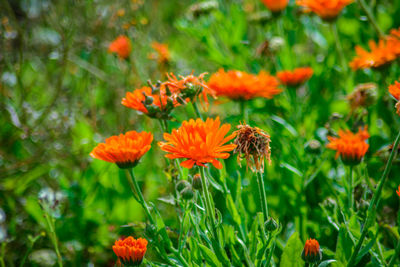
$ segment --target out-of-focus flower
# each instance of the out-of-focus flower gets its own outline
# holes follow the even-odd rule
[[[336,19],[336,18],[340,13],[343,9],[345,7],[353,2],[353,0],[297,0],[296,3],[298,5],[304,7],[306,12],[312,12],[316,14],[324,20],[329,21]]]
[[[216,92],[217,96],[224,96],[234,100],[247,100],[258,97],[262,97],[270,99],[275,95],[281,93],[282,89],[278,88],[279,82],[276,77],[272,76],[266,72],[262,71],[257,75],[235,70],[231,70],[226,72],[222,69],[212,75],[207,85]]]
[[[153,134],[146,132],[142,132],[130,131],[125,134],[121,134],[118,136],[114,136],[107,138],[105,142],[98,145],[93,149],[90,155],[94,158],[117,164],[121,168],[130,168],[134,167],[138,163],[140,159],[151,147],[151,143],[153,139]]]
[[[140,238],[136,239],[131,236],[120,240],[116,240],[112,248],[114,252],[118,258],[118,265],[121,265],[121,263],[128,266],[139,266],[141,263],[147,250],[148,241],[144,238]]]
[[[370,51],[366,50],[360,46],[356,46],[356,57],[350,62],[350,66],[353,70],[373,68],[375,69],[383,67],[390,64],[400,56],[400,30],[396,29],[392,29],[389,36],[379,40],[378,43],[372,40],[369,41],[369,45]]]
[[[370,137],[366,127],[358,129],[360,130],[355,134],[348,130],[344,131],[340,129],[338,133],[339,137],[335,137],[329,136],[327,137],[330,142],[327,146],[328,149],[336,150],[336,158],[340,156],[343,162],[347,165],[355,165],[359,164],[364,156],[368,150],[369,146],[365,141]]]
[[[218,2],[216,1],[201,1],[203,2],[198,2],[190,6],[188,13],[189,17],[194,18],[196,18],[202,15],[208,14],[214,10],[218,9]]]
[[[242,124],[237,126],[238,130],[236,132],[236,138],[234,142],[237,146],[233,152],[238,154],[237,158],[239,165],[242,158],[245,158],[249,167],[254,171],[258,171],[263,172],[264,166],[264,159],[266,158],[270,164],[271,163],[270,156],[271,154],[270,141],[271,143],[270,136],[260,129],[256,127],[252,127],[246,124]]]
[[[160,65],[168,62],[170,61],[170,53],[168,47],[168,45],[163,43],[153,42],[151,45],[151,46],[155,51],[155,53],[151,53],[150,55],[150,59],[156,59]]]
[[[307,142],[304,147],[305,151],[306,152],[312,154],[320,154],[321,152],[321,143],[317,140],[311,140]]]
[[[235,137],[235,133],[225,137],[231,126],[228,124],[223,124],[220,128],[220,120],[218,116],[215,120],[210,118],[208,118],[205,122],[200,119],[195,120],[183,121],[181,127],[173,130],[171,134],[167,133],[164,133],[164,138],[167,142],[159,142],[159,145],[162,150],[169,153],[165,157],[172,159],[178,158],[187,159],[180,164],[186,168],[192,168],[194,165],[203,166],[210,162],[215,168],[222,169],[222,163],[216,159],[225,159],[230,156],[229,152],[235,149],[236,145],[232,144],[224,145],[229,141]]]
[[[398,102],[396,104],[397,114],[400,115],[400,83],[397,81],[395,81],[395,84],[389,86],[389,92]]]
[[[322,253],[320,247],[320,246],[317,240],[309,238],[306,242],[303,250],[301,255],[303,260],[308,263],[314,263],[318,262],[322,260]]]
[[[130,40],[127,36],[122,35],[118,37],[109,45],[109,52],[112,53],[116,53],[119,57],[124,59],[128,58],[130,53],[132,49],[131,41]]]
[[[376,93],[377,85],[374,83],[363,83],[365,84],[360,84],[356,86],[355,90],[350,94],[347,96],[347,100],[348,100],[352,111],[353,111],[360,107],[367,107],[373,104],[374,101],[376,97]]]
[[[396,191],[397,194],[400,198],[400,185],[399,185],[397,190]]]
[[[313,69],[309,67],[302,67],[304,68],[299,68],[295,69],[292,71],[287,70],[278,72],[277,75],[278,79],[280,80],[283,85],[295,87],[300,85],[304,83],[310,79],[312,77],[313,73]]]
[[[275,13],[276,12],[280,12],[284,10],[287,6],[289,2],[289,0],[261,0],[264,5],[270,10]]]
[[[209,87],[204,80],[204,76],[208,73],[203,73],[198,76],[193,75],[193,73],[189,75],[185,76],[179,75],[179,80],[173,73],[167,74],[168,80],[162,84],[162,85],[171,89],[172,96],[180,102],[185,101],[183,100],[188,99],[191,101],[195,101],[197,97],[199,98],[202,103],[208,104],[208,94],[215,98],[217,93]]]

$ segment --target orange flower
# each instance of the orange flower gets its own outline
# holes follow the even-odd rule
[[[132,49],[131,42],[129,38],[126,36],[122,35],[118,37],[109,45],[109,52],[118,54],[119,57],[124,59],[128,58],[130,53]]]
[[[348,165],[356,165],[361,162],[361,160],[368,150],[369,146],[365,141],[369,138],[369,134],[366,127],[363,129],[359,129],[358,133],[355,134],[348,130],[344,131],[340,129],[337,137],[328,136],[329,144],[327,144],[327,148],[337,151],[336,158],[340,155],[344,163]]]
[[[369,41],[369,45],[370,51],[368,51],[359,46],[356,46],[356,56],[350,63],[350,67],[354,70],[372,68],[378,68],[382,67],[391,63],[395,60],[400,56],[400,30],[392,29],[390,35],[384,39],[380,39],[377,44],[375,41]]]
[[[277,73],[277,77],[278,77],[282,84],[289,86],[294,86],[292,87],[298,86],[310,79],[313,74],[313,69],[309,67],[305,67],[303,68],[299,68],[295,69],[292,71],[287,70],[285,71],[281,71]]]
[[[239,100],[243,99],[247,100],[258,97],[262,97],[270,99],[275,95],[281,93],[282,89],[278,88],[279,82],[276,78],[263,71],[262,71],[257,75],[235,70],[231,70],[226,72],[222,69],[212,75],[208,83],[208,86],[215,91],[218,96],[225,96],[234,100]]]
[[[172,134],[164,133],[164,139],[168,142],[159,142],[159,145],[162,150],[169,153],[165,156],[170,159],[181,158],[187,159],[180,164],[186,168],[191,168],[195,165],[202,166],[210,162],[216,168],[221,169],[222,165],[218,158],[225,159],[230,156],[228,152],[233,150],[237,146],[234,144],[223,145],[235,137],[234,133],[226,137],[225,136],[228,132],[230,128],[230,124],[225,124],[220,127],[220,120],[218,116],[215,120],[210,118],[208,118],[205,122],[200,119],[195,120],[191,119],[183,122],[180,128],[172,130]]]
[[[395,99],[400,100],[400,83],[397,81],[395,81],[395,84],[389,86],[389,92]]]
[[[168,45],[166,44],[155,42],[154,41],[151,45],[154,50],[156,51],[157,55],[151,54],[151,59],[157,59],[159,63],[165,63],[169,61],[170,59],[170,53],[168,47]]]
[[[136,239],[131,236],[120,240],[116,240],[114,245],[112,248],[114,252],[118,258],[118,262],[121,263],[121,262],[125,265],[132,266],[130,265],[136,266],[140,265],[147,250],[148,241],[144,238],[140,238]]]
[[[303,250],[302,255],[303,260],[309,263],[314,263],[320,261],[322,258],[322,253],[320,249],[320,246],[317,240],[313,239],[309,238],[311,239],[306,240],[306,242]]]
[[[397,194],[400,198],[400,185],[399,185],[397,190],[396,191]]]
[[[210,89],[208,85],[204,82],[204,76],[209,73],[203,73],[198,76],[193,75],[193,73],[187,76],[179,75],[179,79],[172,73],[168,74],[167,73],[168,81],[164,82],[162,86],[167,86],[172,90],[174,99],[185,99],[189,98],[190,100],[194,101],[197,96],[203,101],[208,104],[208,94],[215,98],[216,94],[214,90]]]
[[[152,94],[152,89],[146,86],[139,89],[136,89],[132,92],[127,92],[125,98],[122,99],[121,103],[125,106],[132,109],[140,111],[146,114],[150,114],[148,108],[154,105],[163,110],[167,108],[168,101],[169,99],[166,93],[165,86],[161,86],[159,94]],[[145,102],[146,98],[151,98],[152,102],[145,106]],[[173,102],[174,107],[181,105],[177,101],[173,101],[171,97],[171,102]]]
[[[273,12],[279,12],[285,9],[288,4],[289,0],[262,0],[263,4],[269,9]]]
[[[105,143],[101,143],[94,148],[90,154],[94,158],[117,164],[121,168],[130,168],[135,166],[143,155],[151,148],[151,143],[153,139],[153,135],[147,132],[143,132],[139,133],[135,131],[130,131],[125,134],[121,134],[118,136],[114,136],[107,138]]]
[[[344,7],[352,3],[354,1],[352,0],[297,0],[296,3],[298,5],[304,7],[306,12],[313,12],[323,19],[329,21],[334,19],[337,17]]]

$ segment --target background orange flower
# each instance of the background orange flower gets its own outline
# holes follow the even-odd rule
[[[263,4],[269,9],[273,12],[279,12],[285,9],[289,2],[289,0],[262,0]]]
[[[146,132],[142,132],[130,131],[125,134],[121,134],[118,136],[113,136],[106,139],[105,143],[102,143],[95,147],[90,154],[94,158],[117,164],[121,168],[128,168],[133,167],[137,164],[140,159],[151,147],[151,143],[153,139],[153,134]]]
[[[118,37],[109,45],[109,52],[118,54],[119,57],[124,59],[128,58],[130,53],[132,49],[131,41],[130,40],[127,36],[122,35]]]
[[[214,121],[214,119],[208,118],[205,122],[200,119],[195,120],[183,121],[181,127],[173,130],[171,134],[167,133],[164,133],[164,138],[167,142],[159,142],[159,145],[162,150],[169,153],[165,156],[170,159],[181,158],[187,159],[181,163],[181,166],[188,168],[192,168],[194,165],[203,166],[207,163],[211,163],[216,168],[221,169],[222,165],[218,158],[225,159],[231,155],[227,152],[234,150],[237,145],[233,144],[223,145],[235,137],[234,133],[226,137],[225,136],[228,132],[231,126],[229,124],[225,124],[220,127],[220,120],[218,116]]]
[[[394,84],[389,86],[389,92],[392,96],[398,100],[400,100],[400,83],[397,81],[396,80]]]
[[[326,20],[331,20],[336,18],[345,6],[349,5],[354,1],[352,0],[297,0],[296,3],[298,5],[304,7],[306,12],[313,12],[323,19]]]
[[[151,47],[155,50],[157,55],[153,54],[151,54],[151,58],[153,59],[157,59],[159,63],[164,63],[169,61],[170,59],[170,53],[167,44],[155,42],[152,42]]]
[[[306,67],[302,68],[297,68],[292,71],[287,70],[278,72],[277,75],[278,79],[280,80],[282,84],[289,86],[297,86],[302,84],[311,78],[313,74],[313,69],[309,67]]]
[[[369,146],[365,141],[369,138],[369,134],[366,127],[363,129],[359,129],[358,133],[355,134],[348,130],[344,131],[340,129],[338,133],[339,137],[328,136],[329,144],[327,144],[327,148],[338,151],[336,153],[336,159],[340,155],[342,159],[345,163],[352,164],[352,163],[356,164],[360,162],[362,158],[366,153],[369,147]]]
[[[246,100],[258,97],[262,97],[270,99],[275,95],[281,93],[282,89],[278,88],[279,83],[278,79],[272,76],[266,72],[262,71],[257,75],[247,73],[242,71],[234,70],[226,71],[222,69],[212,75],[208,83],[208,86],[215,91],[218,96],[224,96],[236,100],[244,99]]]

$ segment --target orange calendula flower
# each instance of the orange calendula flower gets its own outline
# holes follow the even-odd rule
[[[399,185],[397,190],[396,191],[397,194],[400,198],[400,185]]]
[[[160,86],[160,92],[154,95],[151,88],[146,86],[139,89],[136,89],[132,92],[127,92],[125,98],[122,99],[121,103],[125,106],[132,109],[140,111],[146,114],[150,115],[158,109],[164,110],[181,105],[177,101],[172,98],[168,98],[166,91],[165,86]]]
[[[389,36],[379,40],[378,43],[372,40],[369,41],[369,45],[370,51],[365,50],[365,49],[359,46],[356,46],[356,57],[351,61],[349,65],[353,70],[373,68],[380,68],[390,64],[397,59],[400,55],[400,30],[392,29]]]
[[[151,148],[151,143],[153,139],[153,134],[146,132],[142,132],[130,131],[125,134],[121,134],[118,136],[114,136],[107,138],[105,142],[98,145],[93,149],[90,155],[94,158],[117,164],[121,168],[131,168],[135,166],[143,155]]]
[[[322,253],[320,247],[320,246],[317,240],[309,238],[306,242],[301,256],[304,261],[308,263],[314,263],[322,260]]]
[[[280,80],[283,85],[295,87],[300,85],[304,83],[312,77],[313,73],[313,69],[309,67],[305,67],[303,68],[299,68],[295,69],[292,71],[287,70],[278,72],[277,75],[278,79]]]
[[[345,7],[353,2],[353,0],[297,0],[296,3],[298,5],[304,7],[306,12],[312,12],[316,14],[324,20],[330,21],[335,19],[343,9]]]
[[[185,76],[179,75],[179,79],[172,73],[167,74],[168,80],[161,85],[168,87],[172,92],[173,97],[179,100],[183,100],[188,99],[191,101],[195,101],[196,97],[198,97],[204,103],[208,104],[208,94],[215,98],[217,93],[209,87],[204,80],[204,76],[209,73],[203,73],[198,76],[193,75],[193,73],[189,75]]]
[[[127,36],[122,35],[118,37],[109,45],[109,52],[114,53],[116,53],[119,57],[124,59],[128,58],[130,53],[132,49],[131,41],[130,40]]]
[[[207,85],[216,92],[217,96],[224,96],[234,100],[247,100],[258,97],[262,97],[270,99],[274,96],[282,92],[282,90],[278,87],[279,83],[278,79],[266,72],[262,71],[257,75],[235,70],[231,70],[226,72],[222,69],[212,75]]]
[[[397,111],[397,114],[400,115],[400,83],[397,81],[395,81],[395,84],[389,86],[389,91],[392,96],[398,101],[395,106]]]
[[[178,158],[187,159],[180,164],[186,168],[192,168],[194,165],[203,166],[210,162],[215,168],[222,169],[222,163],[216,159],[225,159],[230,156],[229,152],[236,148],[236,144],[232,144],[224,145],[229,141],[235,137],[235,133],[225,137],[231,126],[228,124],[224,124],[220,127],[221,123],[219,117],[215,119],[208,118],[205,122],[200,119],[195,120],[191,119],[183,122],[180,128],[173,130],[171,134],[167,133],[164,133],[164,138],[167,142],[159,142],[159,145],[162,150],[169,153],[165,157],[172,159]]]
[[[262,2],[267,8],[273,12],[279,12],[285,9],[287,6],[289,2],[289,0],[262,0]]]
[[[140,238],[136,239],[131,236],[120,240],[116,240],[112,248],[114,252],[118,258],[118,262],[128,266],[139,266],[141,263],[147,250],[148,241],[144,238]]]
[[[328,136],[329,144],[327,144],[327,148],[337,151],[336,158],[340,155],[343,161],[346,165],[355,165],[359,164],[364,156],[368,150],[369,146],[365,141],[370,137],[366,126],[364,129],[360,128],[357,134],[355,134],[348,130],[344,131],[340,129],[337,137]]]
[[[155,50],[156,54],[150,54],[150,58],[153,59],[157,59],[159,63],[165,63],[169,61],[170,59],[170,53],[168,47],[168,45],[166,44],[155,42],[154,41],[151,45],[151,47]]]

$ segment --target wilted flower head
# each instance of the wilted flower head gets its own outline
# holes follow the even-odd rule
[[[261,0],[266,7],[273,12],[279,12],[285,9],[289,2],[289,0]]]
[[[357,134],[355,134],[348,130],[344,131],[340,129],[337,137],[328,136],[329,144],[327,144],[327,148],[337,151],[336,158],[340,155],[344,164],[351,165],[355,165],[359,164],[364,156],[368,150],[369,146],[365,141],[370,137],[366,126],[364,129],[360,128]]]
[[[352,111],[353,111],[360,107],[367,107],[373,104],[374,100],[375,100],[376,94],[377,85],[374,83],[367,83],[363,84],[359,84],[352,93],[347,96],[347,100],[348,100]]]
[[[114,252],[118,258],[118,265],[123,264],[129,266],[139,266],[141,263],[147,250],[148,241],[144,238],[140,238],[136,239],[131,236],[120,240],[116,240],[112,248]]]
[[[277,75],[278,79],[280,80],[282,84],[289,86],[295,87],[300,85],[304,83],[308,80],[310,79],[313,74],[313,69],[309,67],[305,67],[303,68],[299,68],[295,69],[292,71],[287,70],[278,72]]]
[[[278,88],[279,82],[276,78],[263,71],[262,71],[257,75],[235,70],[231,70],[226,72],[222,69],[212,75],[208,83],[208,86],[215,91],[218,96],[224,96],[236,100],[247,100],[258,97],[262,97],[270,99],[275,95],[281,93],[282,90]]]
[[[230,156],[228,152],[232,151],[237,146],[233,144],[224,145],[236,136],[232,134],[225,137],[230,128],[230,124],[224,124],[220,127],[220,121],[218,116],[215,120],[210,118],[208,118],[205,122],[200,119],[195,120],[183,121],[181,127],[173,130],[171,134],[167,133],[164,133],[164,138],[167,142],[159,142],[159,145],[162,150],[169,153],[165,157],[172,159],[178,158],[187,159],[180,164],[186,168],[191,168],[195,165],[201,166],[205,166],[205,164],[210,163],[216,168],[221,169],[223,164],[217,159],[225,159]]]
[[[142,132],[130,131],[125,134],[121,134],[118,136],[114,136],[107,138],[105,143],[102,143],[95,147],[90,154],[94,158],[117,164],[121,168],[131,168],[135,166],[143,155],[151,148],[151,143],[153,139],[153,134],[146,132]]]
[[[234,153],[238,153],[237,157],[239,165],[242,158],[246,159],[248,166],[254,171],[258,171],[263,172],[264,166],[264,159],[266,158],[270,164],[271,160],[270,159],[271,151],[270,144],[271,140],[269,135],[262,130],[256,127],[252,127],[246,124],[242,124],[237,126],[238,130],[236,132],[236,138],[234,142],[237,146],[234,151]]]
[[[167,63],[170,59],[170,53],[167,44],[155,42],[152,42],[151,46],[155,51],[155,53],[150,54],[150,58],[152,59],[156,59],[160,64],[165,63]]]
[[[124,59],[128,58],[130,53],[132,49],[131,41],[130,40],[127,36],[122,35],[118,37],[109,45],[109,52],[114,53],[116,53],[119,57]]]
[[[369,45],[370,51],[366,50],[360,46],[356,46],[356,55],[350,63],[350,67],[354,70],[372,68],[376,69],[381,68],[391,63],[397,59],[400,55],[400,37],[399,30],[393,29],[390,34],[384,38],[379,40],[378,43],[372,40],[369,41]]]
[[[345,7],[353,2],[353,0],[297,0],[296,3],[298,5],[304,7],[306,12],[312,12],[316,14],[324,20],[329,21],[333,20],[337,17],[344,7]]]
[[[308,263],[314,263],[318,262],[322,260],[322,253],[320,247],[320,246],[317,240],[309,238],[306,242],[301,256],[304,261]]]

